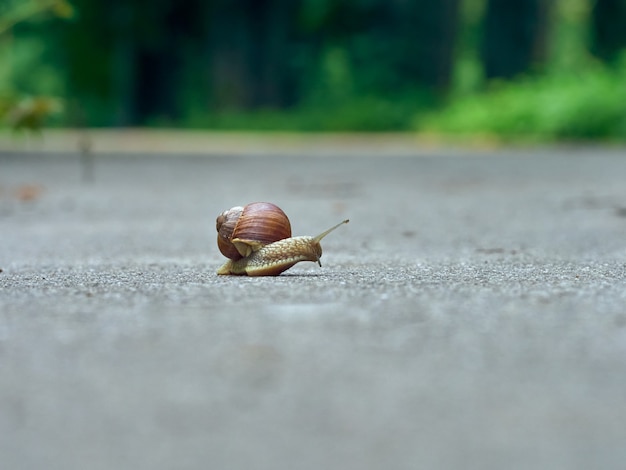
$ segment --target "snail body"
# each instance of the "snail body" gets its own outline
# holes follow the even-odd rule
[[[218,239],[218,246],[221,252],[230,259],[218,269],[217,274],[224,275],[277,276],[297,263],[303,261],[317,262],[321,266],[320,258],[322,254],[321,239],[340,226],[349,222],[345,220],[331,228],[314,237],[308,236],[291,237],[291,230],[289,221],[282,220],[284,212],[274,205],[269,203],[252,203],[243,208],[237,207],[223,213],[217,219]],[[262,240],[258,240],[255,235],[243,229],[254,225],[256,231],[263,233]],[[260,229],[265,219],[269,220],[268,225],[273,226],[275,230]],[[261,204],[252,210],[247,210],[248,206]],[[223,226],[228,219],[230,226]],[[246,219],[245,214],[255,221]]]

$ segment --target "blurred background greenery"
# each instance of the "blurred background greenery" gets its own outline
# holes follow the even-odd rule
[[[43,124],[61,127],[117,127],[140,126],[189,128],[315,131],[415,131],[440,134],[497,136],[502,139],[599,139],[626,140],[626,0],[329,0],[8,0],[0,0],[0,113],[5,127],[39,129]]]

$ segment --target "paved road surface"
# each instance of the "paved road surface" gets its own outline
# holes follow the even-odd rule
[[[626,458],[626,153],[620,150],[562,149],[440,156],[328,156],[309,158],[251,154],[247,156],[97,155],[94,183],[82,182],[78,156],[70,154],[0,154],[0,457],[2,469],[89,469],[316,469],[622,469]],[[295,234],[314,234],[349,216],[351,223],[324,239],[323,267],[304,263],[276,278],[216,277],[215,271],[222,261],[215,246],[214,219],[225,208],[256,200],[277,202],[290,216]]]

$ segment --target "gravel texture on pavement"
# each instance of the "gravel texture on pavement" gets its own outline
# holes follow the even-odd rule
[[[96,154],[92,181],[84,181],[80,158],[75,154],[3,153],[0,161],[0,467],[13,470],[134,469],[357,469],[622,469],[626,456],[626,153],[621,149],[563,148],[429,156],[287,156],[256,155]],[[323,240],[322,267],[303,262],[276,278],[225,277],[214,274],[222,262],[215,240],[215,217],[226,208],[259,200],[275,202],[289,215],[295,235],[314,235],[347,217],[352,221]]]

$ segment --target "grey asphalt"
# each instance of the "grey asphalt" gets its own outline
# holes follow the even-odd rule
[[[75,154],[0,153],[0,467],[4,469],[361,469],[623,469],[626,461],[626,153],[623,148],[558,148],[405,155],[274,156],[268,155],[96,155],[93,183],[82,181],[80,160]],[[214,273],[222,261],[215,244],[215,216],[226,208],[258,200],[277,202],[291,218],[294,235],[313,235],[347,217],[352,221],[323,240],[322,267],[304,262],[276,278],[217,277]]]

